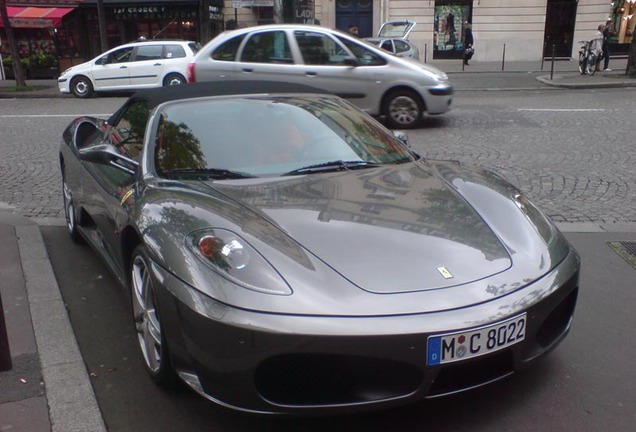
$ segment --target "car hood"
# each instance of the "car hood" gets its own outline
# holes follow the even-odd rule
[[[361,289],[382,294],[434,290],[470,283],[502,272],[511,267],[511,256],[497,236],[462,196],[423,164],[417,163],[346,172],[272,179],[245,180],[240,182],[215,182],[210,184],[218,191],[258,213],[293,239],[304,249]]]

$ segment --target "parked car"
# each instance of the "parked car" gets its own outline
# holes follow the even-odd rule
[[[420,57],[419,49],[407,39],[410,32],[411,32],[417,23],[407,20],[399,20],[386,22],[382,25],[378,33],[377,37],[371,38],[366,38],[365,40],[379,47],[400,57],[405,57],[412,58],[419,61]]]
[[[167,40],[145,40],[119,46],[87,62],[72,67],[63,72],[58,79],[59,90],[63,93],[73,93],[76,97],[83,98],[90,97],[95,92],[135,90],[139,89],[183,84],[187,82],[186,77],[188,65],[200,47],[198,43],[191,41]]]
[[[189,82],[247,80],[271,80],[294,83],[302,83],[327,90],[349,100],[364,111],[375,116],[384,115],[390,128],[412,128],[418,125],[424,112],[431,114],[442,114],[451,108],[453,89],[445,73],[435,68],[409,59],[399,58],[346,33],[319,26],[295,25],[267,25],[236,30],[220,34],[202,48],[192,61],[189,70]]]
[[[233,81],[189,85],[138,92],[107,120],[80,116],[65,129],[59,155],[68,232],[73,239],[87,241],[116,275],[130,299],[139,347],[150,376],[161,385],[171,385],[176,375],[206,398],[237,410],[266,413],[320,413],[377,408],[468,390],[500,379],[528,366],[558,345],[570,330],[578,292],[579,257],[560,232],[519,190],[490,172],[458,162],[423,159],[383,125],[343,99],[314,88],[286,83]]]

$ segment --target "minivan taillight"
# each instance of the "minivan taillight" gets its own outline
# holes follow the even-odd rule
[[[190,62],[188,66],[187,72],[188,78],[188,82],[190,83],[194,83],[196,82],[195,69],[195,64],[194,62]]]

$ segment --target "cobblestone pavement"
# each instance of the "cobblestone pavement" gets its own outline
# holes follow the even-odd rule
[[[428,158],[453,159],[476,164],[495,171],[526,193],[556,222],[588,222],[611,223],[636,221],[636,178],[633,171],[636,160],[636,145],[634,139],[635,91],[630,94],[613,93],[605,98],[609,101],[599,104],[597,94],[537,93],[517,99],[521,94],[509,93],[512,98],[505,100],[502,95],[492,96],[482,94],[463,103],[448,115],[428,119],[424,130],[409,134],[412,146]]]
[[[636,222],[636,180],[632,170],[636,159],[636,146],[633,139],[635,89],[605,90],[552,90],[488,92],[471,91],[457,92],[455,109],[445,115],[427,118],[422,129],[408,132],[413,147],[426,157],[458,160],[477,164],[496,172],[524,191],[556,222]],[[15,112],[46,113],[49,117],[12,115],[0,106],[0,209],[32,218],[63,218],[63,213],[57,152],[61,133],[74,115],[54,115],[62,103],[66,112],[110,113],[123,101],[116,98],[99,98],[91,101],[15,100]]]

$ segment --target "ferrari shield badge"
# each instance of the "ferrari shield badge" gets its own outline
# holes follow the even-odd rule
[[[454,278],[453,277],[453,276],[447,268],[446,270],[446,267],[441,266],[443,267],[437,267],[438,272],[446,279]]]

